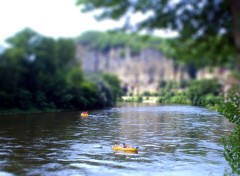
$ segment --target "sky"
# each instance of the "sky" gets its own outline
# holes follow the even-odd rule
[[[48,36],[56,38],[61,37],[76,37],[80,35],[84,32],[90,30],[106,31],[107,30],[122,26],[123,21],[118,21],[106,20],[99,22],[94,19],[94,13],[81,13],[80,7],[75,5],[76,0],[0,0],[0,44],[2,44],[7,38],[12,36],[23,29],[27,27],[45,36]],[[157,34],[162,35],[169,35],[165,33],[161,31],[158,31]],[[135,20],[142,17],[138,16],[135,16]]]

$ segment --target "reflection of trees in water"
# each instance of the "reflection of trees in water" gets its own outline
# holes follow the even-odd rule
[[[70,145],[65,141],[70,141],[74,139],[73,134],[74,127],[72,128],[74,121],[79,118],[69,113],[40,113],[38,114],[29,114],[7,115],[1,115],[0,120],[0,130],[1,136],[0,138],[4,137],[6,141],[0,139],[0,145],[6,148],[6,155],[0,155],[0,160],[7,162],[2,167],[6,170],[10,170],[16,173],[23,173],[22,168],[29,168],[29,165],[38,165],[45,164],[49,162],[50,158],[57,158],[62,155],[61,150],[65,149]],[[0,150],[1,153],[4,150]],[[26,173],[22,175],[27,175]]]
[[[65,133],[68,132],[67,127],[73,125],[73,119],[77,119],[79,117],[73,117],[72,114],[68,113],[37,113],[35,114],[30,114],[10,115],[6,115],[4,118],[4,115],[1,115],[1,119],[0,127],[2,130],[6,130],[6,133],[13,137],[19,137],[21,136],[27,138],[34,138],[38,136],[42,138],[43,139],[48,137],[57,135],[61,135]],[[62,134],[58,134],[59,132],[60,130]],[[62,120],[64,120],[64,123],[62,123]],[[10,130],[10,129],[14,129],[15,130]]]

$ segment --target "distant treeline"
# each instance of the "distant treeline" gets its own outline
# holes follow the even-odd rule
[[[222,89],[223,89],[221,84],[216,80],[214,79],[210,79],[212,80],[193,80],[178,82],[168,81],[170,82],[162,81],[160,82],[159,87],[160,90],[158,96],[159,94],[159,103],[170,104],[188,104],[198,106],[204,106],[210,108],[214,108],[214,106],[218,106],[219,102],[223,101],[222,94],[223,96]]]
[[[78,63],[75,57],[75,41],[71,39],[61,39],[55,40],[51,38],[43,36],[29,29],[25,29],[7,40],[9,47],[6,49],[1,51],[0,58],[0,111],[27,110],[79,110],[96,108],[100,108],[113,105],[116,101],[117,97],[121,92],[120,84],[118,79],[116,76],[105,74],[100,74],[86,78],[81,70],[80,63]]]
[[[129,34],[121,32],[103,32],[93,31],[89,31],[84,33],[79,37],[77,39],[77,43],[87,46],[92,49],[104,52],[108,52],[111,48],[122,48],[127,47],[130,49],[131,55],[135,55],[139,54],[140,51],[145,48],[151,48],[160,49],[160,44],[164,43],[166,39],[159,38],[161,37],[148,36],[133,34],[135,33]]]
[[[210,80],[190,80],[178,82],[174,81],[163,81],[165,80],[160,81],[158,86],[159,90],[159,91],[155,93],[151,93],[147,91],[143,92],[142,94],[137,97],[132,97],[132,99],[127,99],[127,101],[134,102],[139,102],[143,101],[143,97],[147,97],[147,99],[151,96],[157,97],[157,102],[161,104],[181,104],[199,106],[204,106],[213,109],[217,109],[220,103],[220,102],[224,100],[222,91],[224,86],[220,84],[217,80],[213,79],[208,79]],[[132,96],[132,93],[128,95]]]

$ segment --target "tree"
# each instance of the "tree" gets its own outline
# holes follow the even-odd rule
[[[70,39],[61,39],[55,40],[52,38],[40,35],[30,29],[24,29],[8,39],[9,45],[10,47],[4,50],[0,55],[0,110],[17,108],[23,110],[35,109],[44,110],[54,109],[65,110],[74,110],[100,108],[113,105],[119,92],[120,87],[120,83],[116,77],[109,75],[101,76],[102,78],[93,82],[86,80],[80,66],[75,56],[76,52],[76,48],[74,40]]]
[[[134,34],[129,34],[117,31],[118,32],[105,32],[89,31],[84,33],[76,39],[77,43],[84,45],[90,48],[91,49],[98,50],[102,52],[108,52],[113,48],[122,48],[122,49],[126,48],[126,47],[130,49],[130,53],[133,55],[135,54],[139,54],[140,50],[146,48],[153,48],[158,49],[160,43],[164,40],[158,37],[149,37],[141,36]]]
[[[120,96],[121,98],[122,92],[119,79],[118,78],[116,75],[106,74],[106,73],[102,75],[103,79],[108,83],[111,88],[113,96],[113,100],[115,103]]]
[[[200,0],[198,1],[192,0],[126,0],[122,1],[118,0],[104,0],[100,1],[96,0],[77,0],[77,5],[82,5],[82,11],[87,12],[97,10],[101,13],[96,18],[100,20],[108,18],[117,20],[123,17],[127,18],[126,22],[128,29],[130,28],[140,30],[144,29],[149,30],[160,29],[165,28],[163,29],[175,30],[179,32],[179,41],[177,44],[178,49],[175,51],[179,57],[179,53],[186,53],[182,57],[188,55],[186,59],[205,59],[206,61],[210,59],[220,62],[224,62],[223,57],[227,56],[228,59],[236,58],[235,63],[239,63],[240,53],[240,27],[239,23],[240,13],[240,0]],[[133,26],[131,24],[127,24],[130,14],[138,13],[147,14],[141,21]],[[211,63],[215,63],[213,60]]]

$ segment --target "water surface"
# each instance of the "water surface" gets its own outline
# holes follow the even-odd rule
[[[221,136],[228,134],[232,126],[227,120],[216,112],[199,107],[187,106],[168,106],[146,105],[135,106],[132,104],[122,106],[104,110],[90,111],[89,118],[80,118],[80,112],[54,113],[46,113],[18,115],[0,115],[0,175],[8,176],[11,175],[44,175],[52,176],[103,175],[131,175],[147,175],[176,176],[174,175],[190,176],[223,175],[225,170],[229,168],[228,164],[225,160],[223,154],[223,147],[221,143]],[[125,142],[139,147],[139,154],[123,153],[114,153],[110,147],[116,142]]]

